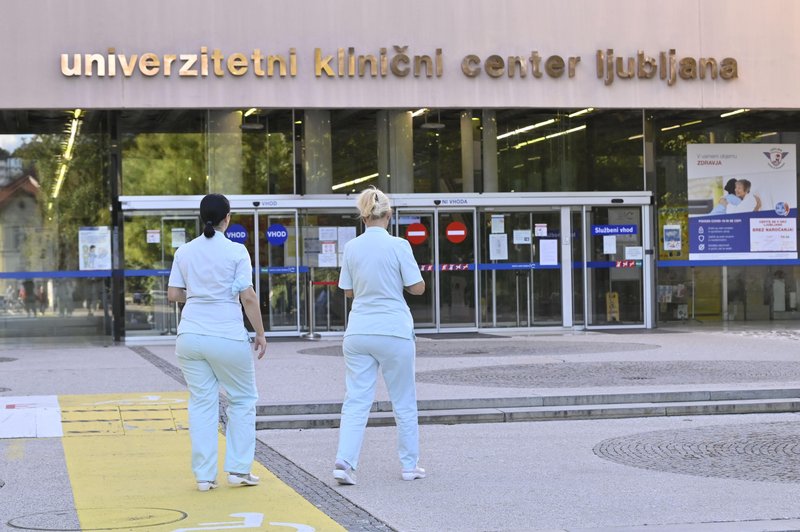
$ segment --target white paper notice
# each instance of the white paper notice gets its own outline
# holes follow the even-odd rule
[[[339,249],[343,250],[346,243],[355,238],[356,238],[356,228],[344,226],[345,227],[338,227],[338,239]]]
[[[321,245],[321,253],[324,254],[335,254],[336,252],[336,243],[334,242],[323,242]]]
[[[333,267],[333,268],[337,267],[337,253],[320,253],[318,256],[318,266],[321,267]]]
[[[172,228],[171,232],[172,240],[172,247],[176,248],[182,245],[186,242],[186,232],[185,228]]]
[[[663,225],[663,249],[666,251],[680,251],[682,246],[681,229],[681,225]]]
[[[534,226],[535,236],[540,237],[546,237],[547,235],[547,224],[537,223]]]
[[[616,235],[603,235],[603,254],[616,254],[617,250],[616,242]]]
[[[643,248],[639,246],[629,246],[625,248],[625,260],[643,260]]]
[[[111,269],[111,235],[110,228],[106,226],[100,226],[96,227],[83,227],[79,228],[78,238],[79,244],[79,270],[90,270]]]
[[[513,230],[513,243],[516,245],[529,245],[532,243],[532,239],[530,230]]]
[[[337,227],[319,227],[319,241],[336,241],[338,237]]]
[[[504,215],[491,215],[491,233],[505,233],[504,222]]]
[[[152,243],[156,244],[160,243],[161,239],[161,233],[159,229],[146,229],[146,243]]]
[[[540,264],[545,265],[558,265],[558,239],[539,239],[540,255]]]
[[[784,218],[780,219],[772,218],[750,218],[750,237],[751,251],[756,252],[783,251],[797,251],[796,225],[796,219],[792,218]]]
[[[490,247],[490,260],[508,260],[508,245],[507,235],[503,233],[504,234],[489,234],[490,239],[489,241]]]

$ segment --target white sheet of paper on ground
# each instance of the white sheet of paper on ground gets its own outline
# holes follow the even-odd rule
[[[62,437],[61,412],[57,396],[21,396],[19,397],[0,397],[0,438],[25,438]]]

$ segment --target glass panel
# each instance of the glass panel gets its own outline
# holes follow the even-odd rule
[[[436,327],[435,304],[436,285],[434,267],[434,222],[432,213],[421,213],[409,211],[398,210],[395,215],[396,227],[396,236],[403,237],[409,240],[416,261],[420,267],[422,276],[427,288],[422,296],[413,296],[404,292],[405,299],[409,306],[417,329],[431,329]],[[417,225],[418,223],[424,227],[424,231]]]
[[[344,292],[338,288],[339,267],[344,246],[347,241],[361,233],[361,222],[351,211],[343,212],[323,212],[309,211],[302,215],[302,238],[301,242],[302,266],[308,269],[304,276],[301,288],[301,308],[309,309],[309,303],[313,300],[314,332],[345,331],[349,303],[344,296]],[[309,321],[308,316],[302,316],[303,328],[307,330]]]
[[[621,207],[617,208],[593,207],[588,217],[590,241],[590,256],[587,291],[590,295],[590,325],[617,324],[643,324],[643,296],[642,265],[643,250],[641,240],[641,209],[637,207]]]
[[[481,241],[481,277],[482,303],[481,322],[483,327],[526,327],[538,325],[550,325],[562,323],[560,252],[558,243],[560,220],[559,212],[550,210],[514,212],[507,210],[503,212],[481,212],[481,227],[487,228],[487,234]],[[506,241],[507,258],[498,258],[497,238]],[[495,239],[495,250],[491,248]]]
[[[298,330],[297,312],[298,262],[296,254],[296,243],[297,233],[294,213],[261,213],[259,217],[259,228],[260,256],[259,260],[262,313],[266,330],[272,331]]]
[[[573,322],[575,326],[585,325],[584,300],[585,288],[584,277],[584,236],[588,228],[584,229],[582,210],[580,207],[573,207],[571,212],[572,236],[571,240],[572,264],[573,318]]]
[[[208,166],[206,124],[207,114],[204,110],[175,110],[121,111],[119,120],[122,152],[122,195],[198,195],[208,193]]]
[[[563,322],[562,313],[561,270],[560,266],[562,261],[559,239],[561,235],[560,218],[560,211],[541,211],[532,213],[532,223],[534,247],[532,261],[537,266],[527,274],[531,277],[531,296],[533,303],[533,310],[531,318],[531,325],[559,325]],[[526,232],[531,224],[524,228]],[[517,245],[513,247],[526,247]]]
[[[295,190],[294,178],[293,129],[293,112],[289,110],[254,109],[245,111],[241,118],[242,140],[241,145],[242,155],[242,194],[293,194]]]
[[[441,328],[454,327],[475,327],[476,323],[474,297],[475,299],[475,267],[474,244],[475,232],[473,211],[458,212],[448,211],[439,211],[439,229],[438,233],[440,296],[440,324]]]
[[[378,143],[376,110],[363,110],[349,109],[345,110],[331,111],[331,134],[330,138],[332,155],[332,190],[327,190],[326,193],[349,193],[355,190],[361,190],[368,185],[378,183]]]
[[[126,336],[161,334],[165,335],[176,334],[179,316],[177,305],[168,302],[166,297],[169,274],[177,247],[199,236],[199,219],[197,214],[163,212],[125,216],[124,237],[125,270]]]
[[[538,192],[643,190],[642,113],[637,110],[601,110],[589,108],[571,111],[518,109],[496,110],[499,192],[529,191]]]
[[[659,254],[658,278],[659,321],[692,319],[711,321],[798,320],[797,299],[800,288],[796,282],[800,275],[800,267],[793,264],[739,266],[733,261],[726,266],[698,267],[670,264],[674,261],[688,261],[688,218],[690,206],[687,195],[687,145],[691,143],[764,143],[766,152],[774,144],[797,144],[800,139],[800,111],[738,109],[709,111],[685,110],[647,111],[648,131],[653,131],[654,170],[657,190]],[[680,226],[681,249],[665,250],[662,242],[665,224]]]
[[[107,114],[97,111],[58,110],[54,111],[5,111],[0,114],[0,337],[73,336],[90,337],[111,334],[109,290],[112,251],[109,185],[105,173],[108,138],[104,128]]]
[[[461,111],[443,110],[429,110],[413,118],[414,193],[432,193],[459,192],[463,191],[461,144]]]

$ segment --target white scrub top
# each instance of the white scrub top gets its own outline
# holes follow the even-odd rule
[[[249,336],[244,324],[239,293],[252,284],[253,269],[247,249],[241,244],[230,241],[222,232],[217,231],[211,239],[202,235],[177,248],[168,283],[169,286],[186,289],[186,301],[178,328],[178,335],[185,333],[192,333],[239,340],[248,340]]]
[[[346,244],[338,286],[345,290],[353,290],[354,298],[345,335],[364,334],[394,336],[413,340],[413,319],[409,308],[403,296],[403,287],[413,285],[423,280],[409,243],[404,239],[392,236],[382,227],[368,227],[363,234]]]

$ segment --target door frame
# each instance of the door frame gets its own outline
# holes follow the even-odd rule
[[[651,204],[639,204],[629,203],[624,205],[601,205],[595,204],[583,205],[581,210],[582,260],[583,306],[583,321],[582,328],[586,330],[632,329],[650,329],[654,327],[655,321],[655,251],[654,244],[658,239],[653,236],[653,209]],[[590,324],[591,308],[588,261],[589,262],[591,231],[588,212],[592,207],[607,207],[612,208],[624,206],[639,208],[639,226],[641,230],[641,246],[643,250],[641,291],[640,295],[642,299],[642,322],[633,324]]]
[[[480,207],[510,207],[561,206],[561,234],[563,324],[561,328],[588,329],[585,302],[583,323],[574,323],[573,283],[586,281],[576,275],[572,257],[573,240],[572,231],[581,230],[582,245],[586,245],[586,228],[572,228],[571,209],[581,208],[581,225],[586,225],[586,209],[595,206],[641,206],[642,245],[644,249],[643,266],[643,301],[644,323],[636,325],[616,325],[591,328],[653,328],[655,324],[655,247],[659,239],[653,234],[654,220],[653,193],[646,191],[627,191],[623,192],[511,193],[492,193],[388,194],[395,211],[423,210],[435,213],[436,231],[438,236],[438,210],[473,210],[475,218]],[[355,213],[354,196],[348,195],[265,195],[228,195],[232,210],[256,212],[297,210],[298,218],[307,209],[347,209]],[[126,214],[144,214],[145,210],[152,214],[161,211],[198,211],[202,195],[189,196],[120,196],[121,211]],[[465,331],[485,330],[479,327],[478,304],[479,292],[475,289],[475,327],[468,327]],[[479,261],[477,242],[482,230],[476,225],[473,237],[474,261]],[[122,258],[122,244],[117,241],[115,251]],[[585,271],[587,251],[581,250],[581,257]],[[299,324],[298,332],[288,331],[283,334],[290,335],[301,333]],[[460,332],[457,328],[446,328],[446,332]],[[307,310],[299,306],[298,316]],[[122,293],[113,296],[124,298]],[[295,249],[299,258],[301,250]],[[418,332],[440,332],[421,330]]]

